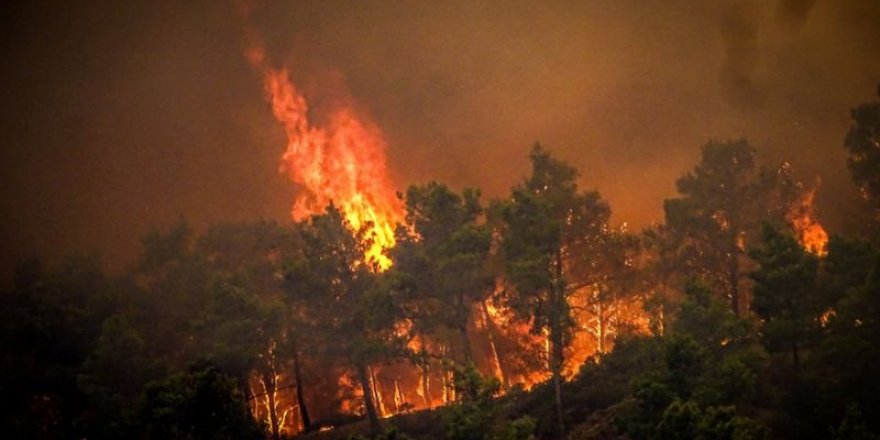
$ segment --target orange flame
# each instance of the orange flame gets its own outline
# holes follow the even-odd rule
[[[828,240],[828,235],[824,228],[815,217],[815,213],[814,200],[818,184],[813,189],[805,193],[799,204],[794,207],[788,215],[788,219],[793,228],[798,240],[806,250],[820,256],[824,256],[827,252],[826,248]]]
[[[294,201],[292,216],[297,221],[321,212],[332,202],[338,207],[355,230],[366,229],[367,239],[372,241],[365,257],[378,265],[382,271],[392,264],[382,251],[394,246],[394,225],[402,219],[402,206],[391,184],[386,167],[386,143],[380,129],[361,118],[350,106],[342,106],[333,111],[324,126],[315,126],[309,120],[309,108],[305,98],[290,80],[287,69],[269,67],[262,46],[253,45],[244,54],[253,67],[262,74],[267,99],[271,104],[274,117],[283,125],[287,138],[287,146],[279,169],[301,188]]]

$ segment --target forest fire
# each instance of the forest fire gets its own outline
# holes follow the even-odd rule
[[[814,201],[818,184],[813,189],[804,192],[799,202],[788,215],[788,219],[798,240],[807,251],[820,256],[824,256],[827,252],[826,248],[828,240],[828,235],[825,229],[816,218]]]
[[[134,2],[18,2],[6,10],[3,92],[0,253],[0,432],[9,439],[471,440],[880,439],[880,161],[880,0],[726,0],[707,2],[591,2],[564,1],[358,2],[244,0],[164,3]]]
[[[341,414],[366,415],[369,400],[377,417],[386,418],[416,409],[427,409],[459,402],[456,365],[470,363],[483,373],[499,380],[499,395],[516,386],[528,390],[551,379],[552,339],[549,329],[536,327],[535,319],[517,319],[514,312],[501,301],[492,300],[517,293],[503,289],[504,282],[498,279],[491,295],[464,307],[463,340],[457,341],[443,330],[433,335],[419,334],[411,317],[394,321],[393,332],[419,361],[412,364],[395,359],[365,365],[366,376],[359,378],[344,368],[335,372],[337,379],[329,383],[336,388],[336,410]],[[264,90],[276,120],[283,126],[288,142],[279,167],[299,189],[290,214],[297,223],[321,213],[331,204],[336,206],[354,229],[362,231],[369,244],[365,257],[381,271],[391,268],[392,260],[383,252],[395,245],[394,228],[404,220],[403,207],[388,178],[385,157],[386,144],[380,129],[359,116],[349,104],[340,106],[321,119],[325,123],[317,125],[304,95],[292,82],[287,69],[270,67],[262,46],[253,44],[245,56],[262,77]],[[638,248],[634,241],[614,241],[628,235],[624,227],[612,234],[607,226],[599,232],[609,244],[602,252],[598,276],[566,297],[573,327],[569,345],[564,348],[560,371],[564,380],[573,381],[584,365],[596,363],[613,349],[617,335],[646,335],[651,333],[643,295],[612,280],[636,269],[631,262]],[[273,370],[271,379],[258,381],[262,389],[252,407],[255,416],[281,432],[295,433],[307,428],[298,413],[293,395],[278,384],[292,379]],[[824,256],[828,235],[816,218],[814,203],[816,188],[806,192],[798,182],[798,198],[784,215],[800,244],[810,252]],[[737,247],[746,248],[741,236]],[[417,237],[413,243],[425,245]],[[360,386],[365,381],[368,393]],[[577,266],[567,264],[566,271]]]
[[[366,257],[385,271],[392,263],[382,252],[394,245],[394,226],[402,217],[402,208],[387,174],[385,150],[386,144],[380,129],[362,118],[349,106],[341,106],[330,115],[325,126],[316,126],[310,119],[308,102],[291,81],[287,69],[271,67],[267,64],[264,49],[258,45],[247,49],[246,55],[250,63],[263,76],[264,90],[272,108],[273,115],[285,129],[287,144],[279,169],[299,188],[292,210],[292,218],[297,221],[322,212],[331,203],[339,207],[354,230],[365,230],[365,239],[371,242]]]

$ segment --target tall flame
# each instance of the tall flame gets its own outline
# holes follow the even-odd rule
[[[814,203],[815,194],[818,187],[818,182],[814,188],[806,192],[801,199],[799,204],[795,205],[788,215],[788,219],[794,230],[802,246],[808,251],[817,255],[823,256],[827,253],[826,248],[828,240],[828,235],[821,223],[816,219]]]
[[[262,46],[253,46],[246,51],[246,56],[253,67],[262,74],[266,97],[271,104],[274,117],[283,125],[287,138],[287,146],[281,161],[280,170],[301,188],[295,198],[291,214],[295,221],[322,212],[330,202],[338,207],[355,230],[366,228],[367,237],[371,242],[365,258],[376,263],[382,271],[391,265],[391,261],[383,254],[383,250],[394,246],[394,225],[403,218],[401,204],[390,182],[386,167],[386,144],[380,129],[374,125],[363,120],[351,107],[344,105],[336,109],[329,115],[328,122],[322,126],[315,126],[309,119],[309,108],[305,98],[290,80],[287,69],[268,66]]]

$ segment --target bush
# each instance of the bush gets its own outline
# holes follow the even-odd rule
[[[147,386],[140,413],[140,418],[148,438],[163,439],[261,439],[266,438],[263,429],[252,417],[233,379],[227,376],[214,366],[197,363],[184,372],[173,375],[159,382],[152,383]]]

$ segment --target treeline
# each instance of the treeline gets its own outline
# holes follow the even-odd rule
[[[812,206],[813,189],[800,183],[787,162],[770,168],[756,163],[754,147],[741,140],[706,143],[697,166],[676,181],[679,196],[664,202],[665,221],[636,234],[610,223],[611,209],[598,192],[578,189],[578,171],[537,145],[530,151],[531,171],[505,198],[483,203],[477,189],[456,191],[438,182],[411,186],[403,196],[406,216],[387,255],[395,264],[384,272],[365,256],[371,242],[366,228],[356,232],[335,206],[300,223],[219,224],[198,235],[184,222],[147,236],[138,263],[122,276],[106,277],[96,256],[79,256],[50,269],[33,260],[18,265],[13,287],[2,295],[3,354],[0,375],[4,435],[13,438],[278,438],[367,418],[370,433],[378,434],[391,427],[382,417],[441,406],[439,427],[410,430],[413,437],[460,439],[597,438],[655,439],[873,438],[880,429],[880,379],[873,371],[880,360],[880,253],[876,221],[873,235],[825,237]],[[880,211],[880,101],[856,107],[846,143],[855,182],[862,188],[874,219]]]

